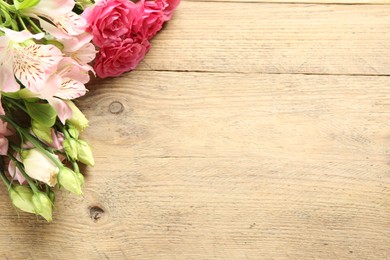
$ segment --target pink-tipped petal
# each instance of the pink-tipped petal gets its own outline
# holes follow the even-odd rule
[[[49,104],[55,109],[58,115],[58,117],[64,125],[66,120],[71,118],[72,116],[72,111],[70,107],[63,101],[61,99],[55,98],[50,98],[52,99],[48,99]]]

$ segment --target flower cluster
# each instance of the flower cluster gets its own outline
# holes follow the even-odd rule
[[[94,3],[89,0],[0,0],[0,177],[6,186],[13,205],[20,210],[42,216],[48,221],[52,220],[55,187],[62,188],[81,196],[84,179],[79,167],[79,162],[93,167],[94,163],[91,149],[87,142],[80,138],[80,134],[88,125],[88,121],[73,101],[87,93],[86,85],[95,73],[101,78],[118,76],[135,68],[150,48],[150,40],[161,28],[163,23],[170,20],[180,0],[141,0],[135,3],[128,0],[101,0]]]
[[[92,7],[86,9],[82,16],[88,21],[87,31],[93,35],[93,42],[98,48],[97,58],[94,67],[97,74],[100,78],[113,77],[119,76],[125,72],[133,70],[144,57],[150,48],[150,41],[162,27],[163,23],[171,19],[173,12],[179,4],[180,0],[152,0],[154,1],[141,0],[136,3],[131,2],[127,0],[102,0]]]

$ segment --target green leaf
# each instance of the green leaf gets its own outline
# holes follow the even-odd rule
[[[16,0],[14,1],[14,5],[17,10],[21,10],[33,7],[37,5],[40,1],[41,0],[26,0],[22,1]]]
[[[40,139],[45,141],[48,143],[52,143],[51,131],[51,127],[48,127],[41,124],[34,120],[32,120],[31,124],[32,130],[36,136]]]
[[[47,127],[51,127],[55,124],[56,120],[57,114],[53,107],[49,104],[45,103],[33,103],[25,101],[25,103],[28,113],[33,120],[37,123],[43,126]]]

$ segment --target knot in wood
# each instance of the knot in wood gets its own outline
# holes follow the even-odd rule
[[[124,108],[124,107],[122,103],[118,101],[113,101],[109,106],[109,111],[113,114],[119,114],[123,112]]]

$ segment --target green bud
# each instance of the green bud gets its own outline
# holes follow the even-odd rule
[[[73,160],[77,160],[78,154],[78,144],[76,140],[72,138],[68,138],[63,141],[63,146],[67,155]]]
[[[81,173],[77,173],[77,175],[80,181],[82,187],[84,184],[84,177]]]
[[[72,124],[68,124],[68,131],[71,137],[72,137],[77,140],[79,137],[79,132],[76,127],[75,128]]]
[[[35,213],[40,215],[44,218],[49,222],[53,221],[52,220],[53,203],[47,194],[43,192],[37,192],[39,193],[34,193],[32,197],[32,202],[34,206],[35,212]]]
[[[95,163],[94,160],[91,148],[90,147],[86,141],[82,140],[79,140],[77,141],[78,145],[78,154],[77,156],[79,161],[85,164],[90,166],[94,166]]]
[[[50,191],[48,195],[53,204],[54,204],[55,200],[55,193],[52,191]]]
[[[82,189],[83,181],[81,181],[77,173],[66,167],[62,167],[60,171],[58,178],[59,184],[65,188],[67,190],[77,195],[81,195],[82,193]]]
[[[43,125],[38,122],[34,120],[32,120],[31,124],[32,130],[37,137],[47,142],[48,143],[52,143],[51,128]]]
[[[76,127],[79,131],[83,131],[87,126],[88,128],[88,121],[85,116],[77,107],[72,101],[69,100],[65,102],[71,108],[72,112],[72,117],[66,121]]]
[[[13,185],[9,191],[9,195],[14,206],[23,211],[30,213],[35,213],[35,209],[32,200],[33,193],[30,187],[21,185]]]

